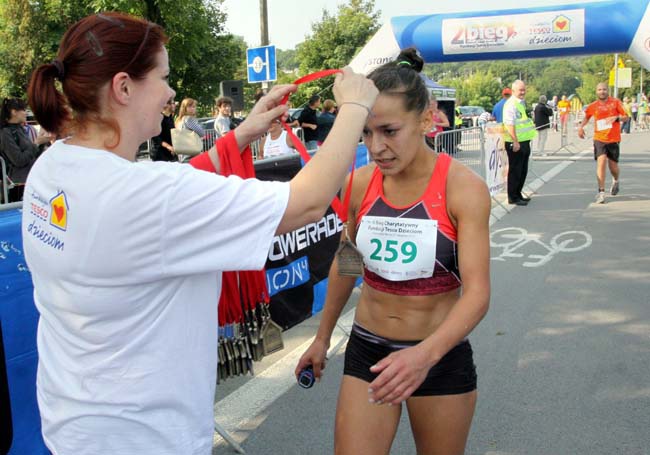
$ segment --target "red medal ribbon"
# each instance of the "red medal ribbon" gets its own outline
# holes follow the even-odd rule
[[[356,152],[355,154],[349,184],[346,190],[343,205],[336,195],[332,201],[331,206],[343,223],[347,222],[349,204],[356,160]],[[292,128],[282,119],[281,124],[291,138],[296,149],[305,163],[306,164],[311,158],[304,145],[300,140],[293,132]],[[331,69],[327,70],[323,70],[306,75],[294,81],[293,84],[298,85],[309,82],[338,73],[343,71],[339,69]],[[282,98],[280,104],[286,104],[289,97],[289,93]]]

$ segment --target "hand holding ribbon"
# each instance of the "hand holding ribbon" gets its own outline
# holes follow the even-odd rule
[[[286,118],[288,107],[285,105],[290,93],[296,92],[297,86],[293,84],[286,85],[276,85],[263,97],[257,102],[245,120],[235,130],[235,136],[240,150],[266,133],[272,122],[280,118]]]
[[[324,70],[309,74],[294,81],[295,86],[335,74],[334,93],[338,105],[349,104],[360,106],[366,109],[369,116],[378,92],[375,90],[368,90],[367,85],[367,79],[355,74],[348,66],[342,70],[336,69]],[[350,180],[345,196],[344,202],[342,205],[338,197],[334,197],[331,204],[334,211],[343,222],[347,221],[349,203],[355,164],[353,162]],[[304,145],[295,135],[292,129],[283,118],[281,122],[284,128],[293,141],[296,149],[306,164],[311,158]],[[282,105],[287,103],[290,93],[287,93],[281,101]]]

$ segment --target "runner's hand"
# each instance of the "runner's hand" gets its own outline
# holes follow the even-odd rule
[[[326,356],[329,345],[324,342],[316,339],[305,352],[301,357],[294,372],[297,379],[301,371],[309,365],[312,365],[315,379],[319,382],[326,365],[327,358]]]
[[[419,344],[392,353],[370,368],[371,373],[379,373],[378,377],[369,385],[369,400],[378,404],[392,404],[396,405],[408,399],[412,394],[424,381],[431,367],[430,361],[427,354]]]
[[[341,73],[336,74],[333,90],[338,107],[346,102],[357,103],[367,107],[368,109],[372,109],[379,92],[372,81],[366,78],[364,75],[356,73],[349,67],[344,67]]]

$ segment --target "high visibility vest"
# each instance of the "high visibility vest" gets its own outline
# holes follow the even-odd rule
[[[462,123],[461,112],[459,108],[455,108],[454,125],[457,126],[455,127],[462,126]]]
[[[523,104],[518,99],[513,96],[508,100],[504,106],[504,111],[510,108],[509,104],[514,103],[517,111],[515,123],[515,133],[519,142],[531,140],[537,136],[537,132],[533,121],[528,117]],[[504,138],[505,142],[514,142],[507,129],[504,126]]]

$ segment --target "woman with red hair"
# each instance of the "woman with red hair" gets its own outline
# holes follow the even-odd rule
[[[341,184],[355,152],[358,138],[378,92],[372,82],[346,68],[336,78],[334,89],[342,112],[323,148],[289,183],[271,182],[222,176],[177,163],[135,161],[138,145],[160,132],[163,106],[176,94],[168,85],[169,68],[165,33],[159,25],[124,14],[106,13],[89,16],[71,26],[63,37],[56,60],[34,70],[28,92],[32,109],[41,126],[65,139],[57,141],[35,163],[26,185],[23,233],[25,256],[32,273],[35,303],[40,313],[38,336],[39,361],[37,386],[44,439],[52,453],[99,454],[211,454],[213,431],[213,403],[217,366],[217,303],[221,289],[221,270],[261,270],[274,236],[320,219]],[[286,116],[287,108],[279,102],[295,89],[294,85],[276,86],[258,102],[245,122],[217,142],[214,148],[196,158],[212,170],[219,167],[218,153],[234,148],[243,150],[266,131],[273,120]]]

